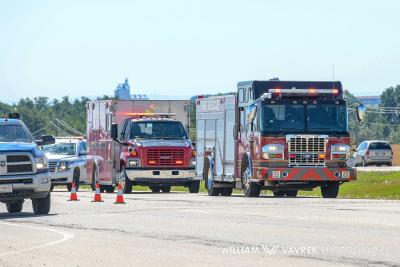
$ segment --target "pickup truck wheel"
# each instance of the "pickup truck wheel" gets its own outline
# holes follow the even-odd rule
[[[233,191],[233,188],[231,187],[225,187],[227,188],[222,188],[221,196],[231,196]]]
[[[335,182],[330,182],[325,186],[321,186],[321,193],[324,199],[325,198],[335,198],[338,196],[339,188],[339,183]]]
[[[51,196],[50,192],[45,198],[38,198],[32,199],[32,204],[33,210],[35,215],[41,215],[48,214],[50,210]]]
[[[277,197],[284,197],[286,195],[286,191],[284,190],[280,190],[276,191],[273,191],[274,196]]]
[[[151,191],[154,193],[159,193],[161,191],[161,187],[157,186],[150,186]]]
[[[241,178],[242,182],[242,186],[244,193],[245,196],[248,197],[259,197],[261,192],[261,185],[257,183],[251,181],[251,172],[250,167],[248,162],[246,160],[246,162],[242,171]]]
[[[286,197],[297,197],[298,193],[298,190],[287,190],[286,193]]]
[[[22,211],[24,200],[21,200],[19,201],[7,203],[6,202],[7,210],[10,213],[18,213]]]
[[[106,194],[107,193],[114,193],[115,189],[115,187],[111,185],[109,185],[105,187]]]
[[[200,181],[194,181],[190,183],[189,186],[189,192],[192,193],[199,193],[200,187]]]
[[[162,192],[165,193],[170,193],[171,189],[171,186],[162,186],[161,189]]]

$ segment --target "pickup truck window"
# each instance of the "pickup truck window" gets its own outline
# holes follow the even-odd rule
[[[133,139],[137,138],[148,139],[163,139],[178,140],[187,139],[186,133],[181,123],[176,121],[142,121],[140,122],[132,122],[130,130],[130,138]]]
[[[33,142],[33,140],[31,136],[23,126],[19,124],[2,124],[4,125],[0,125],[0,142],[24,142],[29,143]]]

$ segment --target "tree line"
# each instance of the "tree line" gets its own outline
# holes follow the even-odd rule
[[[10,105],[5,103],[0,102],[0,115],[4,115],[10,112],[20,112],[21,118],[35,136],[38,137],[42,134],[65,135],[64,133],[73,134],[64,123],[77,131],[86,134],[86,102],[91,99],[84,97],[77,99],[70,99],[67,95],[59,100],[57,99],[51,100],[47,97],[22,98],[16,103]],[[359,123],[356,118],[354,110],[357,105],[349,103],[349,128],[351,135],[353,144],[366,140],[376,139],[387,140],[394,144],[400,144],[400,85],[386,88],[380,96],[381,102],[379,106],[375,107],[367,107],[366,117],[364,123]],[[191,116],[191,127],[195,128],[195,101],[196,97],[192,97],[193,106]],[[97,97],[98,100],[105,99],[113,99],[109,96]],[[345,94],[356,99],[350,92],[346,91]],[[194,131],[190,136],[194,139]]]

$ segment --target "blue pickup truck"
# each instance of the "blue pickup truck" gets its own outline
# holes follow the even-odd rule
[[[33,208],[34,214],[48,214],[50,210],[50,204],[51,200],[50,193],[51,179],[47,160],[40,146],[53,143],[55,139],[50,136],[42,136],[42,140],[35,140],[23,122],[19,119],[19,115],[15,115],[4,118],[0,118],[0,202],[5,203],[9,213],[21,212],[23,205],[25,199],[31,199]]]

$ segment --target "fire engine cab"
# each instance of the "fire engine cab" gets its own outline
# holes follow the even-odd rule
[[[296,197],[299,190],[311,190],[316,187],[320,187],[324,198],[337,198],[340,184],[357,179],[353,161],[350,157],[350,139],[348,127],[348,112],[341,82],[309,81],[287,81],[271,80],[269,81],[255,81],[239,82],[237,94],[197,99],[196,106],[197,140],[197,159],[196,174],[204,179],[209,195],[231,195],[234,188],[243,189],[246,197],[258,197],[263,189],[271,190],[275,196]],[[359,119],[363,118],[364,106],[358,106],[357,113]]]
[[[88,134],[87,182],[92,184],[94,190],[95,182],[99,180],[101,191],[114,192],[116,182],[123,181],[125,193],[131,193],[134,185],[148,186],[154,192],[170,192],[172,186],[183,186],[188,187],[190,193],[199,193],[200,179],[195,177],[195,153],[186,131],[189,125],[189,111],[190,101],[172,100],[104,100],[87,102]]]

